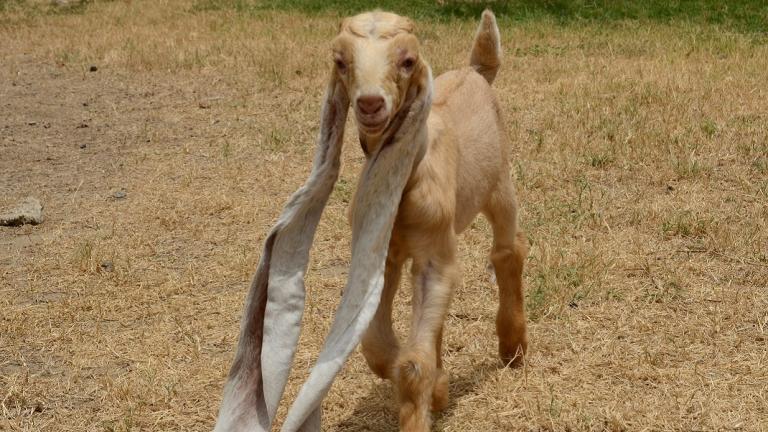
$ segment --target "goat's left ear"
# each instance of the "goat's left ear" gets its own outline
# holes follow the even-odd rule
[[[349,106],[349,98],[346,88],[339,75],[338,66],[334,65],[331,71],[329,81],[327,85],[325,96],[322,104],[319,143],[321,147],[318,151],[317,156],[322,155],[322,149],[326,146],[330,146],[332,140],[336,137],[343,136],[343,133]]]

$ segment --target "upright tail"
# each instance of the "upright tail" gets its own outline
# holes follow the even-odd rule
[[[473,46],[470,57],[470,66],[480,74],[491,84],[496,76],[501,64],[501,54],[500,35],[494,14],[488,8],[482,14],[481,21],[475,36]]]

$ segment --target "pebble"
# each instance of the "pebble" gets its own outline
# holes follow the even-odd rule
[[[27,197],[8,212],[0,214],[0,226],[20,226],[26,224],[36,225],[43,222],[43,206],[37,198],[31,197]]]

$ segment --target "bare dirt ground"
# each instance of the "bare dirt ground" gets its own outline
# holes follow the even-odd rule
[[[265,235],[290,193],[304,181],[310,167],[320,99],[329,61],[327,44],[339,19],[273,12],[198,11],[192,1],[94,3],[78,13],[0,11],[0,208],[33,194],[44,203],[46,221],[38,226],[0,229],[0,430],[53,431],[211,430],[236,340],[243,299]],[[493,326],[497,294],[484,268],[490,243],[489,226],[480,218],[462,240],[463,286],[456,292],[446,329],[446,364],[451,376],[451,406],[435,417],[435,431],[576,430],[768,430],[768,49],[764,39],[714,28],[621,22],[610,25],[557,26],[546,21],[503,25],[505,63],[496,84],[515,151],[511,167],[519,188],[522,224],[532,244],[525,274],[531,347],[525,368],[499,368]],[[287,395],[294,395],[329,326],[349,262],[349,236],[345,212],[362,158],[349,124],[342,176],[319,228],[307,279],[308,299],[302,343]],[[396,431],[392,388],[369,373],[360,354],[354,354],[324,404],[325,429],[343,431]],[[437,73],[465,62],[475,22],[419,23],[425,54]],[[408,286],[397,297],[400,331],[408,314]]]

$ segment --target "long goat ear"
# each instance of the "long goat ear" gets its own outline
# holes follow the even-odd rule
[[[402,194],[416,159],[426,144],[426,130],[424,126],[431,107],[432,81],[430,68],[425,62],[422,74],[412,85],[403,108],[393,121],[393,127],[387,129],[385,141],[371,157],[361,175],[352,222],[352,259],[347,284],[330,331],[317,362],[290,409],[282,428],[282,432],[320,432],[320,404],[349,355],[359,342],[378,306],[382,291],[385,261],[394,221]]]
[[[299,336],[304,307],[305,291],[303,279],[309,257],[309,252],[320,217],[339,174],[341,148],[349,103],[346,91],[334,68],[327,87],[321,110],[321,121],[312,171],[306,183],[293,194],[266,240],[259,264],[248,294],[241,322],[240,337],[235,356],[227,381],[215,431],[270,431],[290,370]]]

